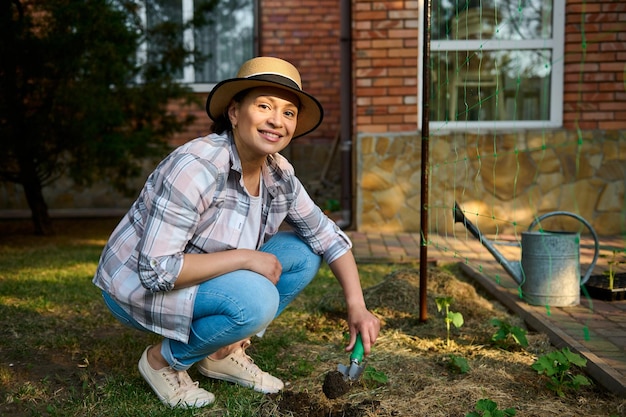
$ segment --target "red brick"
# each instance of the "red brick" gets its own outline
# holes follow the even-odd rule
[[[586,2],[582,4],[574,4],[570,1],[568,1],[567,8],[567,13],[587,13],[596,12],[596,13],[601,11],[601,5],[597,4],[589,4]]]
[[[386,96],[382,96],[384,97],[373,97],[372,102],[372,104],[377,105],[395,105],[402,104],[402,97]]]
[[[382,20],[380,21],[372,22],[372,25],[374,29],[382,30],[385,29],[402,29],[406,26],[404,26],[404,22],[401,20]]]
[[[387,19],[387,11],[358,11],[353,14],[355,20],[360,21],[365,20],[374,21],[379,20],[383,20]]]
[[[417,30],[409,29],[399,29],[397,30],[389,30],[388,35],[391,38],[409,38],[416,39],[418,34]]]
[[[598,86],[598,90],[601,91],[619,91],[624,89],[624,87],[623,83],[610,83],[607,82],[603,83],[599,83]]]
[[[615,101],[606,103],[608,102],[599,103],[598,108],[599,110],[606,111],[622,110],[626,110],[626,102]]]
[[[626,129],[626,120],[624,121],[604,121],[599,123],[598,126],[600,129],[609,130],[621,130]]]
[[[384,113],[380,115],[376,115],[372,117],[372,122],[375,124],[385,124],[383,123],[391,124],[395,124],[403,122],[403,118],[402,115],[390,114],[389,115],[386,111]]]
[[[624,63],[622,62],[608,62],[600,64],[599,70],[601,71],[614,72],[620,72],[624,70]]]
[[[371,30],[367,31],[361,31],[357,32],[355,37],[353,38],[356,39],[362,39],[366,40],[379,39],[386,39],[388,38],[388,34],[386,32],[378,30]]]
[[[615,12],[626,11],[626,3],[617,1],[611,1],[613,2],[606,3],[602,5],[601,10],[603,12]]]
[[[373,40],[372,43],[372,47],[375,48],[383,48],[385,49],[398,48],[402,47],[402,40],[396,39],[383,39],[381,40]]]
[[[402,10],[398,11],[390,11],[389,14],[389,18],[394,19],[418,19],[419,15],[418,10]]]
[[[612,113],[602,112],[582,112],[581,115],[581,119],[586,120],[613,120],[614,118]]]

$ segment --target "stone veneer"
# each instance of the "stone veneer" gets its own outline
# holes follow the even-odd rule
[[[429,145],[431,169],[429,175],[429,232],[444,234],[453,231],[452,208],[455,200],[459,202],[468,219],[478,226],[483,233],[515,234],[524,231],[537,215],[560,210],[577,214],[588,220],[599,235],[614,235],[626,233],[625,187],[626,183],[626,132],[589,131],[580,133],[562,130],[544,130],[502,134],[486,133],[480,135],[462,132],[430,137]],[[416,134],[360,134],[356,141],[356,195],[355,210],[356,228],[363,232],[416,232],[420,231],[421,135]],[[565,230],[573,227],[585,231],[583,225],[567,216],[555,216],[541,226],[551,230]]]

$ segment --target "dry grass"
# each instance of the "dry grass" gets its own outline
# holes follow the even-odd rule
[[[322,364],[346,363],[348,357],[342,350],[343,342],[339,337],[328,339],[328,333],[318,331],[333,322],[338,326],[344,313],[340,295],[324,297],[319,307],[324,315],[303,317],[311,334],[308,339],[316,343],[302,343],[290,348],[290,355],[321,364],[310,376],[292,381],[289,390],[298,393],[306,393],[311,402],[327,411],[328,415],[390,416],[464,416],[472,410],[479,399],[488,398],[497,403],[500,409],[515,407],[518,416],[536,417],[555,416],[626,416],[626,400],[617,398],[598,386],[584,387],[562,399],[545,387],[545,381],[530,367],[537,357],[553,349],[544,334],[528,333],[529,346],[525,348],[515,345],[503,350],[489,342],[496,329],[488,323],[491,318],[497,317],[519,327],[524,326],[520,319],[508,313],[503,306],[478,293],[474,286],[464,280],[460,271],[456,269],[433,268],[429,273],[428,296],[428,310],[429,320],[425,323],[418,323],[419,299],[419,270],[411,269],[394,271],[378,284],[365,290],[367,304],[383,320],[384,326],[374,351],[366,364],[387,375],[390,381],[383,386],[364,381],[345,396],[333,401],[326,399],[321,391],[322,379],[329,369]],[[452,296],[454,300],[450,308],[463,314],[465,322],[462,327],[453,330],[450,348],[446,343],[446,331],[442,315],[437,311],[434,299],[440,296]],[[456,373],[447,366],[450,355],[460,356],[468,360],[471,370],[464,374]],[[361,407],[359,412],[346,412],[350,405],[369,404],[373,401],[378,405],[372,409]],[[266,415],[281,415],[275,399],[266,408],[274,412]],[[322,415],[314,412],[305,415]]]

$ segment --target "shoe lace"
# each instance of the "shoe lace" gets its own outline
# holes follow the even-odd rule
[[[163,376],[174,391],[174,392],[178,394],[184,392],[191,391],[197,389],[199,385],[198,381],[193,382],[186,371],[175,371],[170,368],[170,372],[164,372]]]
[[[251,344],[249,339],[242,342],[241,346],[235,351],[236,355],[233,355],[232,359],[240,366],[252,375],[256,376],[263,372],[261,370],[254,362],[254,361],[245,351]]]

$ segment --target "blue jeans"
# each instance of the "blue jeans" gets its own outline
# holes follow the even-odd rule
[[[319,269],[322,259],[311,250],[309,246],[291,232],[281,232],[270,239],[260,250],[275,255],[282,265],[282,273],[277,286],[260,274],[247,270],[237,270],[209,280],[200,284],[195,301],[189,341],[187,344],[167,338],[163,340],[161,353],[174,370],[186,370],[198,361],[219,349],[263,331],[311,281]],[[116,304],[110,296],[103,292],[104,301],[113,314],[125,325],[145,331],[145,329]]]

